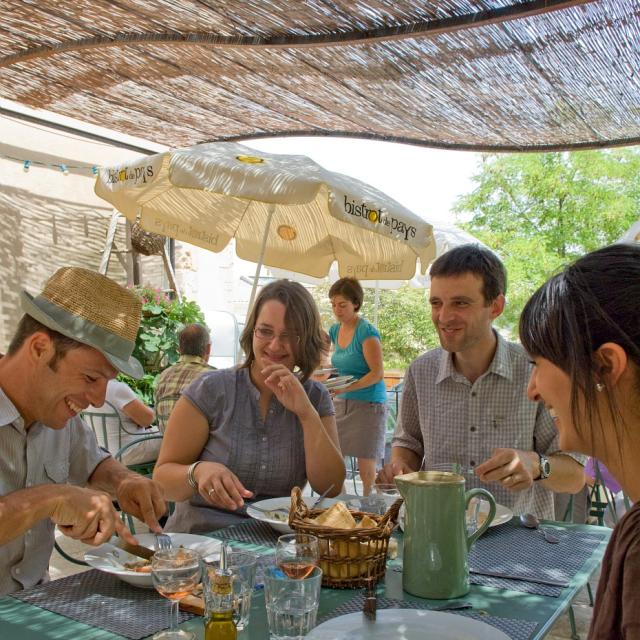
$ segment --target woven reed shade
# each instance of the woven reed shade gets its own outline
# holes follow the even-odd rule
[[[138,222],[131,224],[131,244],[134,250],[138,253],[148,256],[163,253],[165,237],[151,232],[145,231]]]
[[[75,315],[85,319],[106,330],[131,342],[135,342],[141,316],[142,304],[136,295],[105,276],[86,269],[65,267],[60,269],[47,281],[40,296]]]
[[[4,0],[0,46],[0,94],[6,98],[174,147],[183,147],[202,142],[279,135],[338,135],[399,141],[450,149],[536,151],[640,143],[640,0],[375,0],[330,3],[323,0],[246,0],[242,2],[179,0],[134,1],[78,0],[73,2]]]

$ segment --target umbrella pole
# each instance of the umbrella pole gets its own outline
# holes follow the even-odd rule
[[[253,282],[252,289],[248,306],[247,315],[251,312],[256,292],[264,257],[271,222],[275,209],[275,204],[271,202],[268,206],[268,217],[267,219],[260,252],[259,260],[257,264]]]

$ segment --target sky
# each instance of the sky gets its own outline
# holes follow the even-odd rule
[[[268,138],[240,142],[246,145],[266,152],[299,154],[308,156],[327,169],[355,177],[386,193],[427,221],[436,226],[449,226],[456,223],[450,211],[457,197],[472,190],[471,176],[478,172],[481,154],[471,152],[438,150],[403,144],[379,141],[340,138],[306,137],[302,138]]]

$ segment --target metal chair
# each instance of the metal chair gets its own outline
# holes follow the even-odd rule
[[[109,402],[105,400],[105,405],[110,410],[102,412],[91,412],[87,411],[80,413],[81,417],[93,430],[99,442],[102,441],[103,445],[101,445],[111,453],[116,452],[123,448],[123,434],[127,434],[142,439],[148,436],[141,436],[137,432],[128,430],[123,423],[119,411]],[[110,419],[117,422],[118,428],[117,434],[114,439],[114,434],[110,434],[108,427]]]

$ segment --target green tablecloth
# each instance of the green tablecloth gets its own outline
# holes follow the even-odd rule
[[[472,603],[474,610],[483,610],[494,616],[527,620],[537,623],[536,631],[531,635],[531,640],[543,638],[556,620],[567,608],[578,591],[585,586],[589,578],[599,565],[608,541],[610,530],[586,525],[562,525],[568,528],[604,531],[607,535],[586,560],[567,588],[563,589],[560,597],[549,597],[472,585],[470,593],[463,598]],[[2,597],[0,601],[0,638],[11,640],[114,640],[122,637],[58,615],[9,597]],[[238,636],[242,640],[263,640],[269,638],[263,591],[256,591],[253,598],[250,625]],[[388,568],[382,591],[386,597],[408,601],[427,602],[402,591],[402,574],[392,569],[399,561],[391,561]],[[355,590],[323,589],[318,616],[319,619],[353,597]],[[202,618],[195,618],[187,622],[183,626],[194,631],[199,639],[205,637]],[[239,545],[259,551],[258,547]]]

